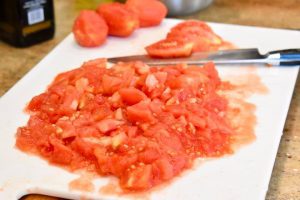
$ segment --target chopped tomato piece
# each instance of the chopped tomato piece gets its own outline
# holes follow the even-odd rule
[[[101,58],[97,58],[97,59],[90,60],[86,62],[84,62],[82,67],[96,67],[94,66],[99,67],[106,67],[106,59]]]
[[[163,102],[158,99],[155,99],[150,103],[149,107],[152,112],[156,114],[160,114],[163,110],[163,106],[164,106]]]
[[[83,10],[76,19],[73,26],[73,30],[74,36],[76,40],[81,46],[88,47],[93,47],[98,46],[104,43],[107,37],[108,31],[108,27],[104,19],[100,16],[94,11],[87,10]]]
[[[148,148],[142,152],[138,154],[138,158],[140,162],[148,164],[152,163],[156,160],[160,158],[160,155],[158,150],[154,148]]]
[[[154,74],[154,75],[159,82],[160,84],[164,84],[166,82],[168,74],[167,72],[157,72],[155,73]]]
[[[149,103],[145,101],[142,101],[137,104],[127,107],[127,114],[128,120],[132,121],[133,122],[151,122],[153,119],[153,117],[149,107]]]
[[[111,119],[104,119],[102,120],[96,124],[97,128],[103,133],[117,129],[120,125],[124,124],[124,122],[122,121]]]
[[[189,113],[188,116],[188,118],[190,122],[191,123],[195,126],[201,128],[205,128],[206,124],[206,123],[205,119],[202,118],[192,113]]]
[[[174,40],[175,39],[165,39],[157,42],[148,46],[145,48],[149,56],[150,55],[152,57],[164,58],[181,57],[186,57],[191,55],[194,43],[189,41],[186,41],[178,39]]]
[[[152,91],[154,89],[158,86],[159,82],[155,76],[154,74],[148,74],[145,81],[145,86],[147,87],[148,91]]]
[[[66,145],[61,144],[59,140],[53,138],[53,139],[50,140],[51,145],[53,145],[53,151],[51,159],[51,163],[52,162],[60,164],[67,164],[71,162],[72,160],[73,154],[72,150],[65,146]]]
[[[159,175],[161,179],[166,180],[171,179],[174,175],[173,171],[173,167],[171,163],[165,158],[162,158],[154,162],[154,164],[158,169],[159,171]]]
[[[131,10],[127,8],[124,4],[118,3],[114,2],[116,3],[108,3],[102,4],[97,8],[97,12],[105,19],[108,25],[109,29],[109,35],[115,36],[126,37],[130,35],[134,32],[135,29],[139,27],[139,23],[138,16]]]
[[[123,82],[124,81],[120,78],[115,76],[112,76],[104,74],[102,78],[102,83],[103,93],[106,94],[111,94],[118,90],[121,86]]]
[[[151,181],[152,179],[152,166],[150,165],[141,165],[143,166],[139,166],[135,169],[129,172],[128,173],[125,179],[121,180],[121,184],[124,188],[132,190],[144,190],[150,188],[152,185]]]
[[[128,7],[136,12],[139,18],[140,26],[143,27],[155,26],[160,24],[162,20],[166,17],[167,13],[167,7],[161,2],[157,0],[127,0],[126,3]]]
[[[123,88],[119,90],[119,93],[123,101],[130,105],[132,105],[138,103],[143,100],[147,98],[147,96],[141,91],[135,88]]]
[[[74,126],[71,121],[67,120],[58,120],[56,124],[57,126],[57,132],[62,135],[61,136],[62,138],[66,138],[76,136],[76,130]]]

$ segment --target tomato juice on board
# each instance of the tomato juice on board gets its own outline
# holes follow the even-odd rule
[[[91,177],[87,177],[87,175],[84,175],[74,180],[69,183],[69,188],[72,190],[76,190],[88,192],[92,192],[96,189],[93,187],[95,187],[93,183],[92,184],[92,179]]]
[[[32,98],[26,109],[30,116],[27,125],[18,129],[17,134],[16,146],[23,151],[32,153],[42,156],[51,163],[65,167],[71,171],[81,169],[96,173],[102,176],[112,175],[117,177],[121,188],[126,191],[144,191],[173,179],[183,171],[191,167],[195,158],[214,158],[233,153],[237,143],[247,143],[254,139],[253,127],[255,123],[254,106],[241,100],[232,99],[236,102],[232,107],[230,92],[238,88],[227,82],[222,82],[212,62],[202,66],[188,66],[184,64],[163,67],[159,66],[150,67],[141,62],[119,63],[107,69],[105,59],[96,59],[85,63],[79,68],[59,74],[45,92]],[[245,117],[252,120],[251,125],[245,129],[239,129],[239,125],[247,121],[236,121],[238,117],[242,118],[244,112],[249,114]]]

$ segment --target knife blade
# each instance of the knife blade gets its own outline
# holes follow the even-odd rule
[[[108,62],[115,63],[120,62],[124,62],[141,61],[149,65],[174,65],[178,64],[183,63],[190,65],[204,64],[208,62],[213,62],[218,65],[232,65],[239,64],[237,65],[248,64],[261,64],[283,66],[293,66],[300,65],[300,49],[285,49],[281,50],[271,51],[265,54],[260,54],[258,48],[251,48],[247,49],[240,49],[224,50],[212,52],[199,52],[193,53],[190,57],[178,58],[153,58],[147,55],[138,55],[118,57],[108,58]]]

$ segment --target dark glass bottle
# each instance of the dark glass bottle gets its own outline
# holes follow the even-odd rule
[[[54,17],[53,0],[0,0],[0,38],[5,41],[15,46],[24,47],[32,45],[52,38],[55,30]]]

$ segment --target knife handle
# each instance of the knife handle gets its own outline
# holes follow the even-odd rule
[[[286,49],[282,50],[270,51],[267,55],[268,58],[275,58],[280,59],[280,61],[279,65],[286,66],[300,65],[300,49]]]

